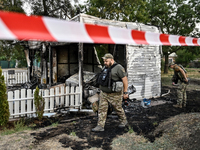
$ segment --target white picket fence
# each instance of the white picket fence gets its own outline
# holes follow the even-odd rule
[[[8,74],[8,71],[3,71],[3,73],[2,73],[4,76],[5,83],[8,85],[9,83],[9,85],[20,84],[24,83],[28,81],[28,78],[27,71],[19,72],[15,72],[15,74]]]
[[[49,89],[40,90],[40,93],[45,100],[45,107],[44,112],[46,113],[55,111],[54,110],[54,108],[61,107],[63,107],[75,109],[80,108],[82,105],[82,99],[80,98],[81,92],[80,94],[80,89],[77,85],[77,87],[71,86],[72,87],[66,86],[60,86],[62,87],[58,87]],[[20,89],[22,90],[9,91],[8,94],[9,112],[10,110],[10,118],[21,117],[26,115],[27,116],[31,116],[36,112],[34,102],[34,94],[35,90],[27,89]]]

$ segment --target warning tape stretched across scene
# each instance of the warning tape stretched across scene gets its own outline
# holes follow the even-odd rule
[[[161,45],[184,46],[200,46],[200,39],[196,38],[173,35],[163,34],[148,32],[134,30],[114,27],[110,26],[102,26],[98,25],[86,24],[78,22],[71,22],[48,17],[36,16],[27,16],[24,14],[9,12],[0,11],[0,40],[37,40],[42,41],[63,42],[67,42],[96,43],[119,44],[132,44]]]

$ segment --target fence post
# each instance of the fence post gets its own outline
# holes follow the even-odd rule
[[[9,105],[10,117],[13,113],[13,101],[9,101]],[[13,91],[9,91],[8,94],[8,100],[14,99],[13,98]]]
[[[66,95],[65,102],[65,106],[69,106],[69,95]],[[66,86],[66,94],[69,94],[69,86]]]
[[[62,105],[59,107],[63,107],[64,105],[64,86],[62,86],[61,89],[61,93],[62,97],[61,95],[61,101],[60,105]]]
[[[55,107],[57,107],[55,108],[59,107],[59,96],[58,97],[57,95],[59,95],[59,91],[59,87],[56,87],[56,105]]]
[[[49,111],[52,112],[53,112],[54,104],[54,97],[50,97],[50,109],[53,109],[51,110]],[[54,95],[54,88],[51,88],[50,91],[50,96]]]
[[[74,86],[71,86],[71,89],[70,94],[73,94],[71,95],[70,96],[70,106],[74,106],[75,105],[74,102]]]
[[[49,90],[45,90],[45,110],[44,108],[44,112],[48,112],[49,111],[45,111],[47,109],[49,109],[49,97],[46,97],[47,96],[49,96]]]
[[[20,113],[19,112],[19,101],[18,100],[14,102],[15,107],[13,108],[15,108],[14,111],[15,109],[14,114]],[[19,99],[19,90],[15,90],[14,92],[15,94],[14,98],[17,99]],[[17,117],[19,117],[19,115],[14,116]]]
[[[34,94],[36,89],[34,89],[32,94],[33,96],[32,95],[33,99],[33,112],[35,112],[36,111],[34,101]]]
[[[32,103],[31,105],[32,100],[31,95],[32,97],[32,92],[31,94],[32,90],[30,89],[28,89],[27,92],[27,112],[31,112],[31,107]],[[27,116],[31,116],[29,113]],[[33,103],[33,105],[34,105],[34,104]]]
[[[75,97],[75,105],[78,106],[80,105],[80,94],[76,94]],[[80,89],[77,85],[76,89],[76,93],[79,93],[80,91]],[[78,108],[77,106],[76,108]]]
[[[25,99],[23,100],[21,100],[21,113],[25,113],[25,108],[26,104],[25,103]],[[25,98],[26,90],[27,89],[21,89],[21,98]],[[24,116],[26,115],[22,115],[20,116]]]

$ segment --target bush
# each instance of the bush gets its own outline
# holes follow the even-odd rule
[[[9,111],[9,107],[7,99],[6,88],[5,82],[4,80],[4,76],[2,74],[2,70],[0,66],[0,126],[5,126],[7,123],[9,119],[10,114]]]
[[[42,97],[42,96],[39,95],[39,89],[37,85],[35,92],[34,93],[34,102],[36,110],[36,115],[40,121],[41,120],[42,120],[44,112],[45,101],[44,100]]]

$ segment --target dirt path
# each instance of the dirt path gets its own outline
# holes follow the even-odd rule
[[[97,116],[93,114],[93,115],[84,116],[80,114],[72,114],[62,117],[57,127],[50,127],[40,128],[36,130],[26,131],[10,135],[2,136],[0,138],[0,149],[24,149],[22,150],[33,149],[41,150],[46,149],[71,149],[75,150],[90,149],[100,149],[107,150],[112,149],[112,143],[114,139],[127,133],[131,128],[138,135],[144,136],[148,141],[153,142],[158,138],[166,134],[163,134],[169,131],[165,128],[173,129],[165,122],[175,122],[180,119],[180,123],[184,121],[182,115],[192,114],[195,113],[199,114],[200,110],[200,92],[195,90],[191,90],[187,92],[188,96],[188,103],[186,108],[181,109],[175,108],[172,106],[176,99],[175,94],[175,90],[170,87],[162,87],[162,93],[167,93],[168,90],[171,89],[171,94],[163,98],[153,99],[152,98],[152,102],[157,102],[161,100],[165,101],[166,103],[162,105],[159,105],[148,108],[141,107],[139,102],[134,102],[130,107],[124,108],[129,122],[129,126],[124,129],[117,128],[119,122],[115,115],[109,116],[107,119],[105,127],[105,131],[99,133],[91,132],[91,129],[95,127],[97,122]],[[196,133],[195,135],[193,130],[181,139],[187,138],[184,140],[185,144],[192,145],[195,139],[200,140],[200,133],[200,128],[198,129],[194,129]],[[192,129],[192,125],[198,125],[195,121],[194,117],[192,117],[194,124],[191,123],[189,127]],[[187,121],[184,125],[185,128],[190,120],[191,117],[185,117]],[[198,141],[195,146],[200,148],[200,145]],[[194,140],[187,140],[188,136]],[[178,146],[181,147],[182,142],[181,144],[180,140]],[[187,149],[193,149],[194,147],[187,147]],[[186,128],[182,131],[185,133]],[[200,121],[197,117],[196,121]],[[176,117],[180,115],[180,118]],[[176,118],[175,120],[170,118]]]

